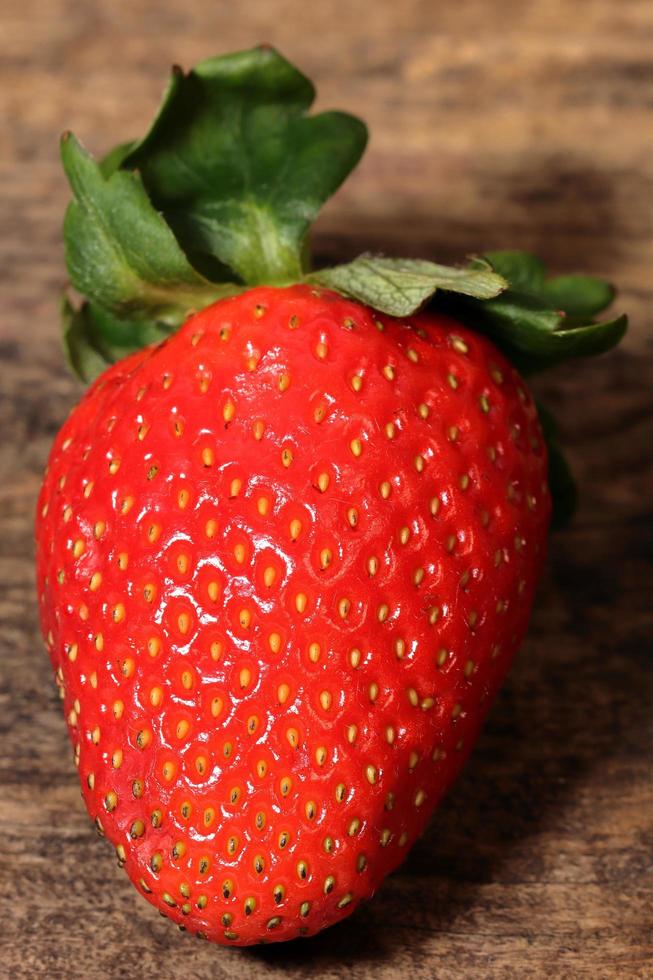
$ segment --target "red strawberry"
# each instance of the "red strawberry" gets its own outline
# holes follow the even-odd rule
[[[103,293],[68,319],[70,350],[79,368],[108,348],[119,349],[128,327],[147,345],[103,372],[65,423],[54,444],[37,511],[38,583],[43,631],[60,686],[86,806],[141,893],[175,921],[218,942],[241,944],[312,934],[349,914],[404,857],[463,763],[524,633],[544,553],[550,508],[545,445],[533,401],[514,367],[488,339],[441,312],[392,317],[381,312],[423,283],[456,280],[460,292],[490,299],[506,284],[483,262],[460,272],[428,264],[367,259],[314,277],[348,293],[370,295],[376,310],[313,284],[245,289],[189,318],[171,338],[148,346],[142,320],[121,321]],[[84,247],[68,243],[68,262],[77,285],[89,286],[88,270],[137,178],[122,169],[106,180],[68,139],[63,154],[78,200],[66,221]],[[499,327],[515,315],[506,347],[518,345],[525,329],[511,297],[459,308]],[[134,217],[160,236],[156,260],[176,244],[163,218],[136,196]],[[185,282],[183,297],[226,289],[200,277],[175,254],[167,259]],[[158,288],[150,333],[169,317],[170,274]],[[149,193],[165,213],[156,154],[151,162]],[[137,231],[121,248],[138,265]],[[96,229],[89,194],[106,217]],[[139,298],[151,304],[151,282],[142,281]],[[540,336],[521,355],[543,350]],[[390,282],[393,295],[379,294],[379,282]]]
[[[486,340],[444,317],[421,315],[408,322],[379,316],[335,294],[298,286],[287,289],[260,288],[214,305],[189,320],[172,340],[119,363],[96,382],[56,439],[41,499],[39,580],[43,625],[61,688],[87,806],[142,893],[175,920],[216,940],[242,943],[314,932],[348,914],[402,860],[465,758],[525,630],[542,558],[549,513],[545,452],[535,409],[517,373]]]

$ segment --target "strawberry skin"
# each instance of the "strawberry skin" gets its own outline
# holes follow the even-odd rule
[[[62,696],[86,806],[141,894],[177,923],[220,943],[240,945],[312,934],[348,915],[402,861],[465,760],[525,631],[543,558],[550,511],[546,453],[533,401],[516,371],[487,339],[442,316],[423,314],[404,322],[377,314],[334,293],[298,286],[255,288],[195,314],[168,342],[132,355],[104,373],[73,411],[55,441],[37,508],[38,586],[42,626]]]

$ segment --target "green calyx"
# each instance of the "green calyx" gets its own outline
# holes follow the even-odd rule
[[[569,359],[603,352],[618,343],[626,329],[626,317],[596,323],[595,317],[614,299],[611,286],[587,275],[548,278],[540,260],[524,252],[494,252],[473,258],[457,269],[426,261],[364,254],[344,265],[318,270],[310,269],[309,231],[320,208],[358,163],[367,142],[367,128],[358,118],[339,112],[309,113],[315,94],[311,82],[271,47],[263,47],[208,59],[186,74],[175,67],[156,118],[143,140],[119,145],[98,164],[68,132],[61,139],[61,157],[73,195],[64,220],[66,261],[71,283],[84,300],[77,308],[66,295],[62,302],[64,341],[71,366],[81,379],[89,382],[110,363],[175,331],[191,312],[259,284],[282,285],[304,282],[334,290],[388,315],[407,317],[426,307],[444,311],[490,337],[523,372],[530,373]]]

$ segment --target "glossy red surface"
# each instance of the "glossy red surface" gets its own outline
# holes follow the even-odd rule
[[[487,340],[444,318],[423,315],[404,322],[377,316],[339,296],[298,288],[257,289],[208,308],[188,321],[173,339],[118,363],[93,385],[55,440],[38,507],[38,585],[44,636],[57,674],[88,811],[115,846],[138,890],[174,920],[219,942],[244,943],[310,934],[348,914],[402,860],[463,763],[526,628],[550,516],[545,453],[533,403],[518,375]]]

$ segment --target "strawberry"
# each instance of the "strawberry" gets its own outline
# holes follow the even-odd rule
[[[269,48],[205,62],[187,77],[178,72],[151,134],[96,165],[69,134],[62,143],[64,163],[75,196],[65,222],[68,267],[75,287],[89,297],[79,309],[63,304],[67,348],[74,367],[87,379],[100,372],[55,439],[37,511],[38,587],[43,631],[61,693],[86,807],[139,891],[177,924],[217,942],[240,945],[312,934],[348,915],[402,861],[465,760],[524,634],[544,556],[551,509],[550,481],[561,470],[556,449],[548,455],[537,409],[515,365],[528,369],[612,346],[624,330],[624,319],[596,325],[588,318],[612,297],[603,283],[583,276],[547,280],[537,259],[499,252],[455,270],[421,261],[364,256],[347,265],[311,273],[303,269],[307,220],[363,152],[362,124],[338,113],[307,116],[307,80]],[[244,206],[235,173],[205,199],[184,159],[218,115],[218,144],[236,107],[259,125],[264,137],[237,166],[263,177],[258,198]],[[276,159],[293,181],[288,201],[269,196]]]

